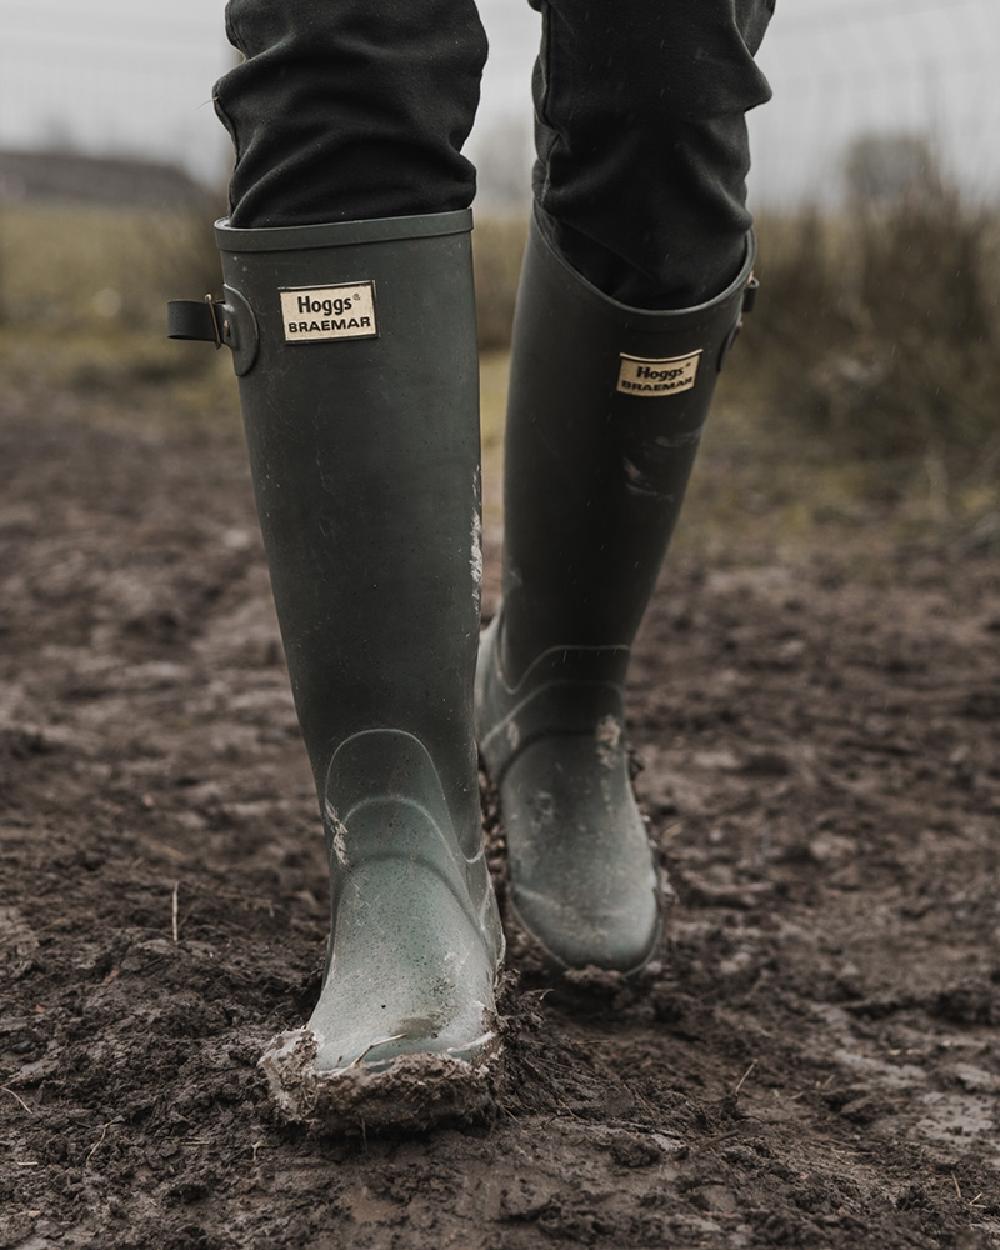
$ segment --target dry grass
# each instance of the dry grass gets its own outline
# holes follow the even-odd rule
[[[476,282],[479,343],[485,350],[494,350],[508,347],[521,261],[527,235],[527,220],[523,218],[510,219],[477,219],[473,237]]]
[[[0,207],[0,318],[9,328],[44,327],[63,332],[112,333],[119,327],[157,329],[163,322],[163,301],[175,297],[196,297],[220,288],[220,268],[211,225],[222,209],[208,197],[183,212],[150,213],[85,206],[36,205]],[[486,349],[507,347],[526,228],[522,220],[485,220],[478,222],[473,236],[481,345]]]
[[[163,300],[184,293],[199,295],[218,287],[218,263],[211,234],[215,204],[207,199],[183,213],[109,209],[101,207],[34,204],[29,207],[0,206],[0,307],[4,324],[10,328],[35,327],[59,332],[112,333],[122,326],[146,331],[163,325]]]
[[[988,462],[996,470],[1000,456],[997,397],[1000,392],[1000,311],[996,295],[1000,273],[1000,216],[966,206],[952,189],[931,184],[923,195],[903,197],[893,204],[857,204],[840,220],[830,222],[811,212],[792,219],[770,218],[760,222],[762,298],[746,329],[747,381],[795,437],[804,434],[837,456],[862,460],[905,474],[913,464],[934,461],[948,474],[966,474]]]
[[[762,297],[727,370],[689,506],[704,542],[724,541],[752,515],[780,541],[828,519],[863,528],[869,505],[887,506],[918,523],[992,524],[1000,537],[998,393],[1000,389],[1000,226],[997,215],[967,207],[944,184],[890,203],[863,204],[835,220],[808,213],[760,221]],[[235,418],[236,399],[228,357],[200,345],[174,345],[162,337],[164,300],[175,295],[196,295],[220,287],[211,224],[217,206],[203,203],[182,214],[145,214],[86,208],[0,208],[0,366],[10,386],[26,382],[145,410],[149,406],[189,421]],[[525,229],[524,221],[481,221],[474,234],[482,363],[483,431],[488,458],[495,458],[501,444],[506,390],[506,350]]]

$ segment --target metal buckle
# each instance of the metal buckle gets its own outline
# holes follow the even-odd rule
[[[206,294],[205,298],[205,302],[208,306],[215,346],[216,350],[222,349],[223,344],[216,315],[216,303],[212,294]]]

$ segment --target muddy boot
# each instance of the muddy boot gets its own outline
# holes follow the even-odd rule
[[[482,841],[472,707],[481,573],[477,354],[470,249],[471,215],[462,213],[272,229],[216,228],[226,283],[223,303],[171,305],[173,336],[216,339],[234,350],[257,506],[297,711],[315,777],[330,867],[332,920],[323,988],[307,1026],[279,1037],[261,1062],[285,1115],[333,1127],[424,1124],[488,1110],[498,1050],[494,987],[504,945]]]
[[[752,240],[740,276],[715,301],[682,311],[654,312],[632,309],[606,297],[565,264],[533,220],[517,303],[505,456],[505,541],[502,608],[481,641],[477,679],[477,731],[481,752],[499,793],[508,850],[510,921],[547,963],[586,981],[588,969],[599,970],[597,980],[641,970],[657,947],[661,924],[660,890],[648,838],[633,796],[625,741],[624,687],[630,651],[681,507],[715,382],[752,291]]]

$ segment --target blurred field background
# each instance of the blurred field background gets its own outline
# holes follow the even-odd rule
[[[879,526],[976,550],[1000,545],[998,382],[1000,378],[1000,151],[995,142],[998,100],[990,77],[1000,42],[993,0],[884,0],[836,5],[804,3],[779,14],[761,57],[777,96],[754,120],[753,197],[759,221],[762,295],[727,372],[680,540],[712,556],[747,540],[764,559],[788,545],[828,542],[833,532],[870,541]],[[162,339],[163,302],[174,295],[197,296],[220,287],[209,223],[224,210],[225,149],[207,101],[212,77],[227,63],[220,30],[210,48],[185,26],[182,5],[167,43],[147,14],[129,25],[111,0],[102,0],[109,18],[118,12],[121,40],[96,44],[92,32],[66,30],[44,49],[31,39],[40,12],[14,2],[12,34],[0,59],[7,105],[0,132],[0,386],[21,396],[73,396],[94,420],[181,421],[237,428],[236,396],[227,354]],[[524,231],[530,154],[526,91],[535,29],[529,12],[492,29],[496,78],[472,145],[481,167],[476,252],[490,520],[497,521],[496,471],[502,432],[508,338]],[[164,125],[142,152],[123,108],[142,65],[161,108],[172,90],[199,91],[197,128],[180,134]],[[46,66],[54,53],[56,66],[89,58],[90,76],[73,85],[75,117],[108,113],[106,129],[73,131],[55,83],[49,99],[52,116],[36,134],[24,120],[38,104],[31,58]],[[188,77],[171,77],[172,55]]]

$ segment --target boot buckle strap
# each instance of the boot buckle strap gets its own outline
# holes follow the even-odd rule
[[[216,350],[226,345],[232,351],[235,369],[238,376],[242,376],[252,368],[257,356],[259,345],[258,327],[253,312],[245,298],[233,288],[225,286],[223,300],[217,300],[207,294],[203,300],[171,300],[167,306],[167,336],[172,339],[186,341],[202,341],[214,343]]]
[[[752,271],[743,290],[738,318],[723,342],[716,370],[720,372],[743,327],[744,318],[752,312],[755,306],[760,286],[760,282]]]
[[[751,273],[743,292],[742,311],[743,316],[749,314],[754,310],[760,287],[760,282],[754,273]]]
[[[202,301],[190,300],[172,300],[168,302],[168,337],[177,340],[214,342],[217,349],[223,347],[225,328],[225,305],[208,294]]]

